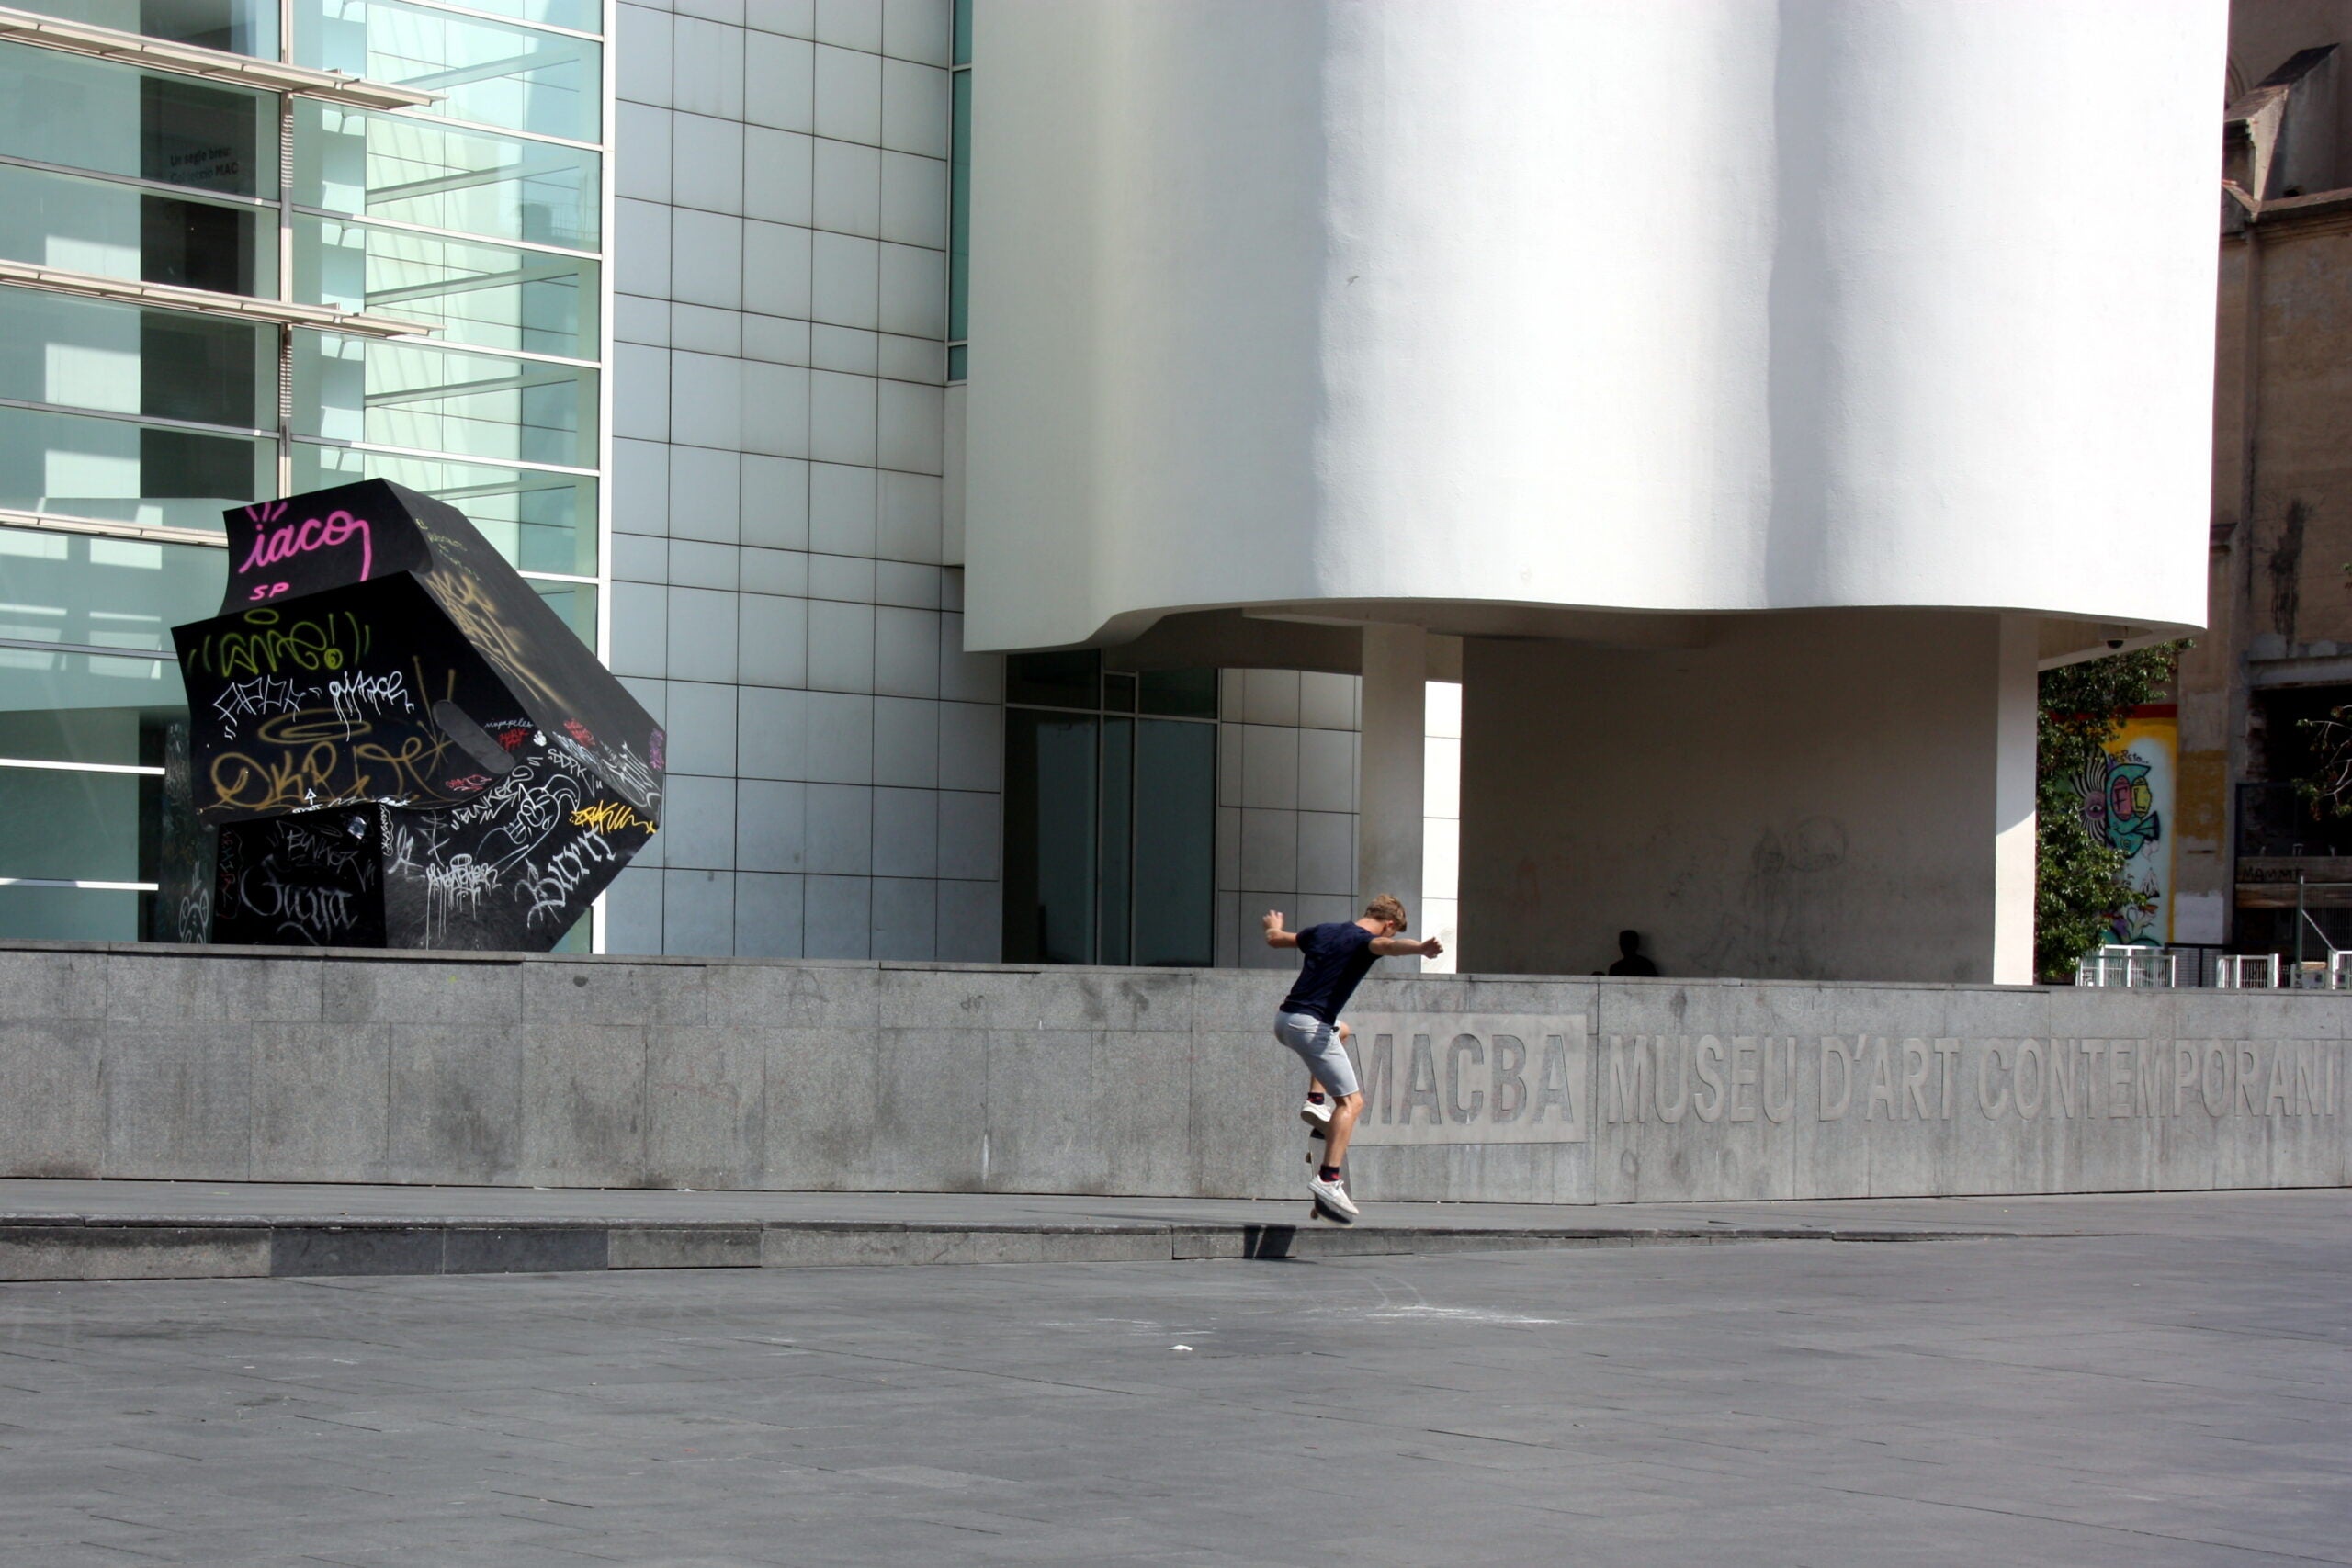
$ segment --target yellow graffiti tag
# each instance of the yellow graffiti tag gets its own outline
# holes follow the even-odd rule
[[[628,803],[612,801],[598,801],[572,811],[571,818],[572,826],[588,828],[601,833],[608,834],[638,827],[650,835],[656,830],[653,824],[639,817]]]
[[[342,796],[334,781],[340,761],[337,747],[322,741],[300,755],[284,751],[274,762],[234,752],[216,757],[210,771],[216,809],[270,810],[328,803]]]
[[[331,613],[321,620],[283,621],[276,609],[258,609],[246,612],[240,617],[246,629],[206,636],[197,651],[196,668],[223,678],[283,673],[289,670],[334,671],[364,654],[373,639],[370,632],[348,612]]]

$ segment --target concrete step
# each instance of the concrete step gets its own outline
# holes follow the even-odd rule
[[[1905,1242],[1997,1239],[2047,1232],[1767,1225],[1509,1227],[1246,1223],[907,1223],[868,1220],[792,1220],[655,1223],[627,1220],[343,1219],[34,1214],[0,1214],[0,1281],[538,1273],[630,1269],[1283,1259],[1596,1247],[1709,1245],[1752,1241]]]

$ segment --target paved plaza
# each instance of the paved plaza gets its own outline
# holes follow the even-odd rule
[[[587,1564],[2235,1564],[2352,1562],[2352,1194],[2315,1192],[1968,1204],[2019,1216],[2014,1239],[1872,1243],[1776,1240],[1313,1260],[0,1285],[0,1563],[24,1568],[149,1562],[581,1568]]]

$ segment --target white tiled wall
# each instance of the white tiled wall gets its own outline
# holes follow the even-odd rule
[[[1219,965],[1286,969],[1296,965],[1295,955],[1265,947],[1260,937],[1261,917],[1270,908],[1283,910],[1290,928],[1355,918],[1372,890],[1356,888],[1355,863],[1360,682],[1352,676],[1292,671],[1228,670],[1221,675],[1216,962]],[[1422,908],[1415,913],[1415,932],[1439,935],[1450,952],[1422,965],[1431,972],[1453,972],[1457,934],[1461,689],[1457,682],[1428,682]]]
[[[612,952],[993,959],[999,955],[1000,661],[960,654],[960,572],[943,566],[941,491],[948,132],[949,0],[662,0],[619,6],[616,160],[612,666],[672,731],[670,809],[662,831],[607,895],[606,947]]]
[[[1358,686],[1355,676],[1270,670],[1227,670],[1221,674],[1216,962],[1221,966],[1286,968],[1296,965],[1294,954],[1266,948],[1259,936],[1261,917],[1270,908],[1283,909],[1291,928],[1354,917]]]

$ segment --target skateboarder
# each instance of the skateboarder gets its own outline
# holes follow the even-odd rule
[[[1301,1117],[1327,1144],[1322,1162],[1308,1185],[1317,1213],[1340,1224],[1352,1224],[1361,1212],[1346,1192],[1341,1169],[1347,1146],[1363,1100],[1344,1043],[1350,1032],[1338,1015],[1375,959],[1391,956],[1438,956],[1443,950],[1438,940],[1408,941],[1399,935],[1408,926],[1408,912],[1397,897],[1385,894],[1372,899],[1357,921],[1318,924],[1295,933],[1284,931],[1282,911],[1268,911],[1262,922],[1269,947],[1300,949],[1304,958],[1298,979],[1276,1012],[1275,1037],[1306,1062],[1312,1079]]]

